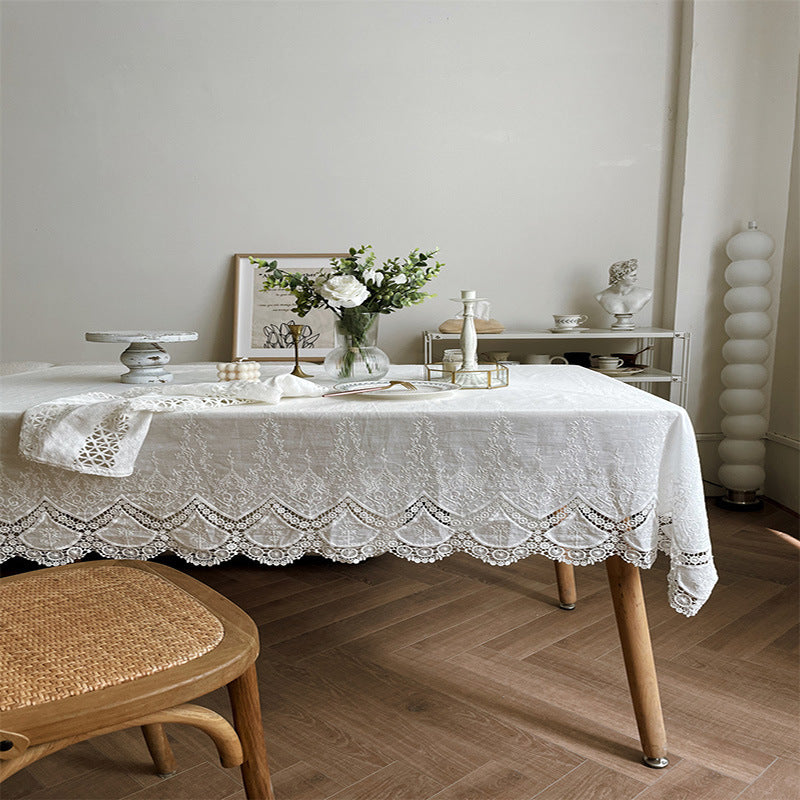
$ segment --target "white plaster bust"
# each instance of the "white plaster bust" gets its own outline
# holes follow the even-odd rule
[[[614,263],[609,270],[609,287],[594,297],[609,314],[619,314],[636,313],[652,298],[653,290],[636,287],[638,264],[637,258]]]

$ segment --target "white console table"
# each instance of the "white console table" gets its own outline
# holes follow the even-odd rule
[[[544,342],[556,341],[573,343],[568,349],[583,349],[584,344],[594,352],[602,352],[598,340],[605,344],[607,340],[630,342],[631,353],[653,345],[659,340],[671,342],[668,370],[655,366],[653,350],[642,354],[641,362],[647,365],[646,369],[636,374],[617,378],[624,382],[633,384],[642,389],[654,384],[671,383],[670,400],[686,408],[689,372],[690,332],[657,328],[643,328],[626,331],[603,329],[583,329],[579,332],[569,332],[553,333],[547,330],[506,330],[501,333],[488,334],[478,333],[479,342],[511,340],[528,340]],[[423,357],[426,364],[433,363],[433,344],[438,341],[459,341],[460,334],[426,330],[423,334]],[[603,352],[620,349],[618,347],[601,348]]]

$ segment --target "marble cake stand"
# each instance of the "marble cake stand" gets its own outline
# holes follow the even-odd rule
[[[121,376],[121,382],[134,384],[167,383],[172,382],[174,376],[163,367],[170,361],[170,356],[160,344],[170,342],[193,341],[198,338],[197,332],[177,331],[104,331],[84,333],[87,341],[106,343],[129,343],[128,348],[120,355],[120,360],[130,371]]]

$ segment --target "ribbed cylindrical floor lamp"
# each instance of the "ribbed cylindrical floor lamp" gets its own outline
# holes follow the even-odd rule
[[[718,447],[722,463],[718,476],[727,493],[717,501],[724,508],[743,511],[760,509],[763,504],[756,494],[765,481],[764,461],[765,451],[764,437],[767,431],[767,420],[763,413],[766,403],[766,396],[763,389],[768,380],[768,372],[764,364],[769,354],[767,338],[773,324],[767,312],[772,302],[770,293],[766,286],[771,276],[771,268],[767,260],[774,251],[774,242],[769,235],[759,230],[755,222],[748,222],[748,229],[733,236],[727,243],[726,252],[731,261],[725,272],[725,279],[731,288],[725,294],[724,305],[730,313],[724,326],[729,339],[723,347],[722,354],[727,364],[720,375],[724,386],[719,402],[726,414],[721,425],[724,438]]]

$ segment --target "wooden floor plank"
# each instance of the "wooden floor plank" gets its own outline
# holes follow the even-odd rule
[[[447,675],[452,693],[459,693],[464,700],[476,704],[486,704],[500,718],[535,737],[559,747],[579,760],[594,759],[646,783],[658,780],[655,770],[641,770],[641,749],[637,738],[623,733],[602,721],[598,722],[594,715],[585,716],[572,705],[565,706],[550,702],[547,691],[542,694],[537,683],[528,679],[528,672],[533,668],[523,662],[510,661],[516,668],[508,671],[503,663],[498,663],[499,654],[493,654],[488,660],[480,657],[478,649],[454,656],[447,664]],[[427,668],[431,669],[432,681],[443,670],[420,659],[415,666],[421,678]],[[409,648],[401,653],[409,653],[414,648]],[[490,751],[492,758],[500,755]]]
[[[495,637],[529,622],[533,619],[551,613],[558,613],[553,607],[529,598],[522,599],[517,595],[513,599],[487,611],[479,613],[475,616],[469,614],[454,624],[434,632],[424,632],[419,639],[404,647],[413,645],[413,655],[417,658],[424,657],[436,661],[445,659],[453,655],[478,646]]]
[[[250,615],[259,627],[267,631],[269,623],[278,621],[274,628],[280,630],[287,625],[286,621],[294,615],[304,613],[308,616],[312,616],[312,610],[319,614],[326,613],[330,614],[331,610],[350,601],[358,602],[360,598],[368,597],[370,593],[360,582],[340,578],[328,582],[318,587],[311,587],[301,584],[303,590],[286,595],[272,596],[267,589],[255,602],[247,606]]]
[[[480,754],[465,752],[447,736],[442,736],[441,730],[427,731],[419,725],[414,711],[402,702],[401,688],[393,685],[387,689],[386,683],[375,680],[371,668],[365,670],[338,651],[330,651],[311,664],[293,665],[274,665],[276,678],[285,693],[296,699],[298,704],[313,708],[315,714],[351,740],[368,742],[373,751],[379,754],[385,764],[405,760],[412,761],[422,771],[444,784],[454,781],[475,766],[474,758]],[[330,767],[327,752],[315,756],[314,763],[332,777],[338,778],[338,760]],[[333,747],[335,759],[347,739]]]
[[[302,642],[314,640],[314,636],[306,636],[310,633],[316,632],[354,616],[376,609],[380,609],[395,600],[416,596],[421,590],[430,589],[427,585],[409,581],[398,578],[381,584],[375,588],[363,587],[355,594],[347,593],[345,601],[334,597],[323,605],[316,605],[259,625],[262,649],[271,648],[281,643],[296,640],[301,640],[293,645],[282,648],[288,652],[296,648],[302,648]],[[439,591],[445,593],[452,584],[443,584]]]
[[[423,800],[432,796],[441,788],[428,776],[415,769],[412,765],[396,762],[331,796],[329,800],[377,800],[410,800],[416,798]]]
[[[800,762],[790,759],[776,759],[753,784],[748,787],[738,796],[737,800],[796,800],[800,795]]]
[[[241,783],[237,770],[233,769],[226,770],[206,762],[188,770],[182,771],[173,776],[163,779],[158,783],[126,795],[124,800],[187,800],[198,800],[202,797],[218,797],[227,799],[241,791]],[[80,794],[76,796],[84,800]]]
[[[663,772],[662,778],[637,796],[636,800],[730,800],[739,796],[743,789],[747,787],[746,783],[714,771],[702,765],[684,760]],[[779,800],[777,795],[773,800]]]
[[[603,564],[576,569],[579,599],[575,612],[558,610],[553,563],[534,557],[501,569],[460,554],[433,564],[415,564],[387,555],[357,565],[335,564],[315,556],[278,569],[238,558],[217,567],[195,567],[168,556],[164,559],[230,597],[256,620],[263,634],[258,666],[265,734],[277,800],[635,800],[799,800],[800,724],[797,552],[769,529],[797,531],[797,518],[767,503],[763,511],[743,514],[708,506],[720,580],[708,604],[689,620],[668,607],[665,556],[642,574],[664,708],[671,767],[653,771],[643,766]],[[2,800],[160,800],[245,800],[238,771],[221,769],[213,743],[195,728],[167,725],[180,772],[166,781],[157,775],[138,729],[117,732],[72,747],[32,765],[2,784]],[[228,717],[231,711],[225,690],[203,697],[203,704]],[[4,567],[4,575],[34,567],[17,558]]]
[[[667,723],[669,751],[685,758],[714,759],[717,770],[739,780],[752,781],[771,761],[770,746],[783,753],[783,742],[795,735],[795,731],[787,724],[789,718],[777,719],[775,715],[765,715],[756,707],[748,714],[724,701],[729,698],[720,688],[718,679],[713,685],[705,684],[702,693],[696,690],[696,676],[682,669],[678,663],[657,659],[656,664],[662,702]],[[630,706],[627,701],[623,665],[596,661],[592,664],[575,663],[566,652],[555,645],[524,660],[536,668],[529,678],[540,692],[548,692],[551,702],[566,705],[574,703],[576,697],[582,697],[580,686],[594,685],[592,701],[585,700],[582,715],[606,720],[620,730],[634,736],[635,732]]]
[[[512,630],[487,640],[482,647],[503,653],[507,658],[522,659],[603,619],[610,620],[614,617],[610,595],[606,592],[596,594],[586,598],[579,596],[579,613],[554,609],[553,613],[538,617]]]
[[[286,769],[272,772],[272,779],[273,789],[276,797],[294,800],[324,800],[344,788],[319,770],[304,762],[299,762]]]
[[[506,589],[477,584],[477,588],[461,597],[456,597],[426,608],[424,594],[417,595],[421,602],[411,607],[409,616],[403,618],[397,613],[392,613],[392,618],[398,620],[375,630],[369,630],[362,636],[348,640],[357,646],[360,641],[372,651],[389,653],[415,643],[426,637],[442,633],[477,615],[487,614],[496,617],[495,611],[512,601],[520,606],[520,598]]]
[[[745,659],[760,652],[793,628],[797,623],[798,583],[793,583],[767,599],[702,641],[703,646],[734,657]]]
[[[402,620],[428,609],[448,603],[459,597],[474,594],[475,588],[472,582],[454,579],[435,586],[420,585],[415,582],[392,581],[381,584],[372,591],[368,599],[346,606],[340,606],[332,620],[327,624],[321,624],[316,614],[295,615],[292,632],[296,635],[285,636],[285,632],[277,634],[272,626],[261,646],[283,657],[301,660],[383,629],[390,625],[395,618]]]
[[[563,778],[535,796],[537,800],[603,800],[631,800],[639,795],[645,787],[643,783],[599,764],[588,761],[582,764]]]
[[[502,716],[494,714],[490,703],[476,702],[472,692],[466,696],[460,683],[455,684],[445,675],[431,673],[424,664],[420,671],[411,659],[394,659],[380,662],[380,669],[371,659],[363,659],[348,648],[326,655],[331,659],[339,657],[367,694],[384,698],[385,705],[400,712],[407,719],[413,718],[414,730],[427,741],[438,742],[437,749],[441,749],[443,743],[474,767],[492,758],[518,758],[539,775],[547,774],[552,781],[582,760],[569,751],[510,722]]]
[[[85,800],[121,800],[130,796],[142,788],[131,775],[115,770],[97,769],[86,771],[85,766],[80,775],[45,787],[40,787],[25,796],[31,800],[58,800],[75,797]],[[5,783],[0,790],[0,796],[5,800],[11,800],[13,793],[6,794]]]
[[[538,783],[528,775],[507,764],[492,761],[467,774],[461,779],[434,795],[430,800],[518,800],[535,796],[551,783]]]
[[[705,692],[706,688],[713,685],[715,689],[723,688],[728,695],[744,700],[747,707],[752,703],[777,713],[789,713],[799,720],[800,700],[796,687],[798,660],[789,669],[775,664],[764,666],[723,654],[697,646],[675,658],[684,668],[700,672],[703,676],[696,678],[697,691]]]
[[[767,581],[744,578],[734,583],[718,587],[698,614],[694,617],[675,620],[669,620],[651,628],[651,637],[654,650],[661,658],[677,658],[686,651],[699,644],[714,649],[708,642],[709,638],[716,636],[725,626],[735,629],[743,618],[765,603],[781,595],[782,587]]]

